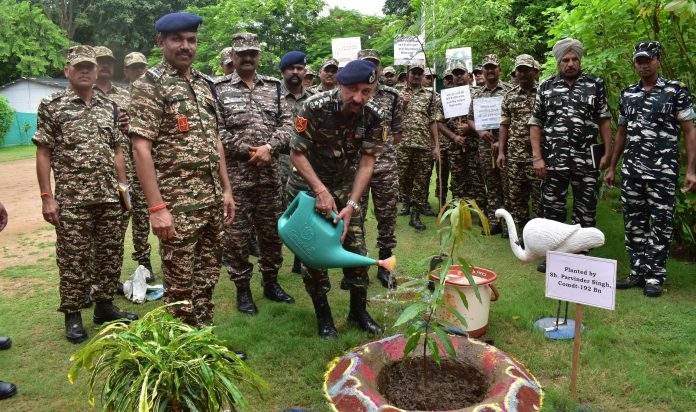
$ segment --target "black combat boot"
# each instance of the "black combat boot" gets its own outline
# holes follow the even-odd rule
[[[302,274],[302,263],[300,259],[296,256],[294,256],[293,265],[291,272],[294,273],[298,274]]]
[[[78,312],[73,312],[65,313],[65,335],[68,341],[72,343],[76,344],[80,343],[84,341],[88,338],[88,334],[85,330],[82,321],[81,314],[78,310]]]
[[[378,268],[377,277],[380,282],[384,288],[393,289],[397,287],[397,282],[393,275],[386,269],[380,266]],[[381,260],[386,259],[392,256],[391,250],[387,249],[380,249],[379,254],[379,259]]]
[[[272,276],[264,276],[263,285],[263,293],[266,298],[273,301],[287,303],[291,304],[295,302],[294,298],[285,292],[282,288],[277,281],[277,276],[276,275]]]
[[[8,382],[0,381],[0,400],[9,398],[13,396],[17,393],[17,387],[13,384]]]
[[[0,338],[0,350],[6,350],[10,348],[12,343],[11,338],[2,336]]]
[[[420,214],[414,207],[414,210],[412,210],[410,218],[409,225],[413,227],[418,231],[422,231],[426,229],[426,226],[421,222],[420,218]]]
[[[635,287],[644,287],[646,283],[644,277],[639,275],[635,275],[629,274],[626,278],[616,281],[616,289],[627,289]]]
[[[426,205],[421,212],[421,215],[431,217],[436,217],[438,214],[434,211],[429,203],[426,203]]]
[[[327,339],[332,339],[337,337],[338,333],[335,327],[331,312],[330,306],[326,294],[321,292],[316,291],[310,294],[314,307],[317,320],[318,335],[322,338]]]
[[[367,290],[363,287],[355,287],[350,290],[350,308],[348,316],[348,321],[356,324],[363,330],[372,334],[382,334],[384,330],[381,326],[374,321],[366,310],[367,298]]]
[[[119,320],[128,322],[133,321],[138,319],[138,315],[127,311],[122,311],[111,302],[113,301],[97,301],[95,307],[93,317],[93,323],[100,325],[106,322]]]
[[[398,214],[401,216],[408,216],[411,212],[411,206],[409,202],[404,202],[402,207]]]
[[[237,309],[242,313],[253,315],[257,314],[258,310],[254,302],[253,298],[248,281],[244,282],[237,283],[237,294],[236,298],[237,302]]]

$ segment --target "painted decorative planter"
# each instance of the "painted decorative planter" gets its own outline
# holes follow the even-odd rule
[[[381,340],[368,343],[331,362],[325,376],[324,391],[334,410],[342,412],[394,412],[403,410],[392,406],[379,392],[377,386],[377,378],[382,368],[401,359],[406,341],[403,335],[396,335]],[[538,411],[542,406],[543,392],[537,380],[521,363],[494,347],[473,339],[453,335],[452,342],[457,354],[457,359],[478,367],[481,372],[489,378],[490,386],[484,400],[480,403],[457,411],[462,412]],[[444,348],[440,348],[441,354],[445,354]]]

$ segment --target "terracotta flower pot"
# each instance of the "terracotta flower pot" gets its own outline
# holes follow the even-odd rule
[[[396,335],[381,340],[368,343],[331,362],[325,377],[324,392],[334,410],[343,412],[394,411],[403,410],[391,405],[380,393],[377,386],[377,378],[384,367],[402,359],[403,351],[406,341],[403,335]],[[452,343],[457,354],[457,359],[475,366],[488,378],[490,385],[483,401],[476,405],[472,405],[458,411],[492,412],[497,411],[537,411],[541,408],[543,392],[537,380],[522,364],[498,349],[482,342],[464,337],[452,336]],[[440,348],[441,354],[445,354],[444,348]]]

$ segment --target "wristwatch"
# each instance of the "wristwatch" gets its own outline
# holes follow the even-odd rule
[[[351,199],[349,199],[346,203],[346,205],[351,207],[354,211],[359,212],[360,212],[360,208],[361,209],[359,204]]]

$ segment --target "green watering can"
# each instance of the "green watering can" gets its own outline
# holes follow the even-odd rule
[[[316,199],[305,192],[300,191],[279,219],[277,225],[279,235],[285,245],[306,265],[315,269],[323,269],[379,265],[390,271],[394,270],[396,261],[394,256],[384,260],[377,260],[361,255],[347,251],[342,247],[341,238],[345,222],[341,219],[337,224],[315,211]],[[333,212],[332,219],[337,215]]]

